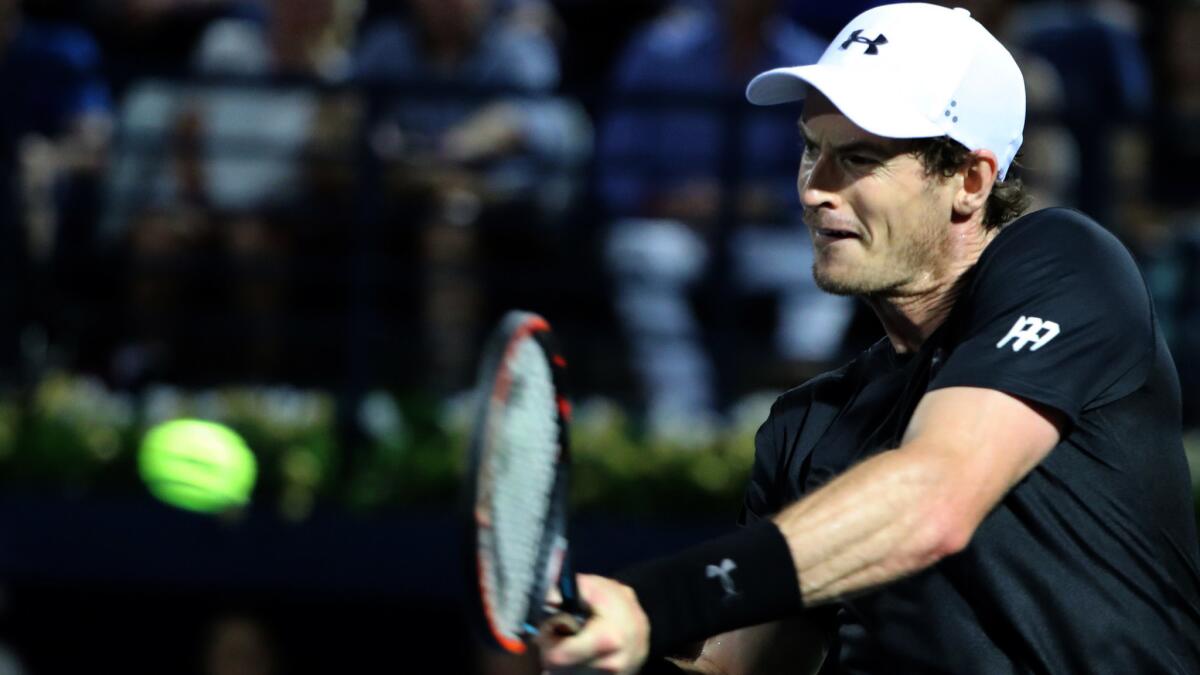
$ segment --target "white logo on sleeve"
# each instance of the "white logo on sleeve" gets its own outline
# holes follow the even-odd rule
[[[719,578],[727,599],[737,595],[738,593],[730,573],[737,568],[736,563],[730,559],[726,558],[721,561],[720,565],[708,565],[706,569],[706,574],[708,578]]]
[[[1042,347],[1060,333],[1060,326],[1056,322],[1044,320],[1034,317],[1021,316],[1014,324],[1005,337],[996,344],[996,348],[1002,348],[1011,341],[1013,352],[1021,351],[1027,344],[1033,343],[1028,351],[1035,351]]]

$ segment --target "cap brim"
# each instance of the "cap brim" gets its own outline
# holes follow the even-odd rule
[[[880,77],[861,71],[819,64],[805,66],[778,68],[759,74],[747,85],[746,98],[755,105],[771,105],[802,100],[806,97],[810,86],[816,89],[856,125],[873,134],[891,138],[924,138],[944,135],[946,131],[916,110],[908,110],[896,104],[909,98],[898,92],[893,92],[895,85]]]
[[[764,106],[803,100],[807,93],[807,82],[803,74],[814,66],[800,66],[777,68],[761,73],[752,79],[748,85],[745,94],[748,101],[756,105]]]

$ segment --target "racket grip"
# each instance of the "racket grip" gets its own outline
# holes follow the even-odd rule
[[[545,622],[543,629],[548,631],[554,635],[560,637],[566,637],[574,635],[580,632],[586,622],[586,617],[577,615],[569,612],[560,612],[550,616]]]
[[[547,605],[545,609],[549,616],[543,623],[543,628],[558,636],[563,637],[574,635],[580,632],[590,617],[592,612],[585,602],[578,595],[570,594],[562,598],[562,604],[557,606]]]

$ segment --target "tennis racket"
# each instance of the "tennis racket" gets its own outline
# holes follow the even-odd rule
[[[472,621],[485,644],[516,654],[524,653],[528,641],[546,621],[558,634],[576,633],[589,615],[577,592],[566,531],[569,461],[568,426],[571,410],[565,391],[565,363],[547,320],[530,312],[512,311],[505,315],[487,344],[478,379],[478,414],[469,447],[469,458],[464,488],[468,539],[465,548]],[[562,605],[553,608],[546,604],[547,593],[557,583]]]

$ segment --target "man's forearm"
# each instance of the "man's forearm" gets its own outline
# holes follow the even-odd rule
[[[871,457],[804,499],[784,509],[773,519],[787,539],[798,577],[805,606],[813,606],[870,589],[917,572],[965,545],[968,533],[964,533],[952,492],[934,488],[945,485],[950,466],[927,456],[917,456],[901,451],[890,451]]]
[[[965,547],[979,524],[1013,486],[1037,466],[1058,445],[1065,422],[1057,411],[987,388],[953,387],[927,392],[914,413],[900,448],[874,455],[800,501],[782,510],[775,519],[787,542],[798,577],[802,601],[807,607],[865,591],[921,570]]]

